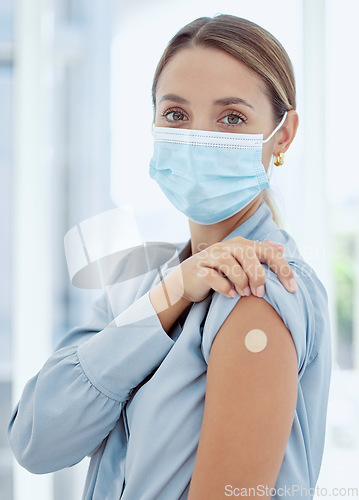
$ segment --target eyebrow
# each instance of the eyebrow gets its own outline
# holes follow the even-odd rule
[[[226,97],[224,98],[219,99],[215,101],[214,100],[214,104],[219,105],[225,105],[223,106],[234,104],[242,104],[254,110],[256,109],[249,103],[245,100],[241,98],[237,97]]]
[[[159,103],[169,100],[169,101],[173,101],[182,104],[189,104],[189,101],[175,94],[166,94],[160,99]]]
[[[234,104],[242,104],[254,110],[256,109],[249,103],[245,100],[241,98],[237,97],[225,97],[214,101],[215,106],[216,105],[225,105],[223,106]],[[176,102],[180,104],[190,104],[189,101],[175,94],[166,94],[160,99],[159,103],[160,103],[164,101],[172,101]]]

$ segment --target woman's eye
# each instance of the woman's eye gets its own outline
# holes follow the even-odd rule
[[[222,118],[220,121],[227,124],[231,125],[235,125],[240,123],[244,121],[245,120],[238,115],[233,113],[231,113]]]
[[[166,112],[164,116],[170,121],[184,121],[189,119],[181,112],[179,111],[171,111],[167,113]]]

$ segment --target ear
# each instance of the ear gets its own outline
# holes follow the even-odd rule
[[[287,117],[285,123],[276,135],[276,141],[274,145],[273,152],[274,155],[278,155],[280,152],[285,153],[294,139],[298,128],[299,122],[298,113],[294,110],[288,110]]]

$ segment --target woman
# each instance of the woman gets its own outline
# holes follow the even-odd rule
[[[46,473],[76,464],[88,454],[91,458],[83,499],[205,500],[241,496],[312,498],[322,459],[331,366],[330,337],[326,291],[313,270],[304,261],[290,235],[278,227],[264,195],[269,185],[267,174],[272,156],[279,165],[295,136],[298,124],[292,66],[286,52],[274,37],[254,23],[232,16],[223,15],[212,18],[200,18],[181,29],[170,42],[157,66],[153,86],[155,148],[149,172],[173,204],[189,217],[191,240],[179,247],[179,261],[168,260],[157,277],[150,273],[121,284],[116,300],[119,313],[113,321],[104,296],[96,305],[92,326],[72,330],[39,372],[27,385],[9,424],[9,439],[19,463],[34,473]]]

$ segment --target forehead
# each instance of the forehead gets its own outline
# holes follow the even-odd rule
[[[237,96],[261,103],[261,101],[268,100],[265,85],[261,78],[250,68],[230,54],[221,49],[205,47],[193,47],[179,50],[170,60],[163,69],[158,81],[156,94],[158,103],[162,94],[173,93],[181,95],[185,92],[189,96],[195,97],[197,96],[219,98],[225,96]]]

